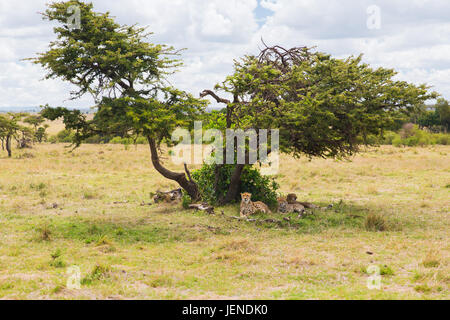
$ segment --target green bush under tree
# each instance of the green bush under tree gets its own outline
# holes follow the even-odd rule
[[[211,204],[216,204],[221,198],[225,196],[228,190],[231,179],[235,166],[233,165],[226,165],[219,167],[217,174],[215,165],[204,164],[202,168],[193,172],[192,176],[199,188],[199,190],[202,195],[203,200]],[[272,207],[276,206],[277,202],[277,191],[280,187],[273,177],[266,176],[262,175],[256,167],[250,166],[245,166],[242,173],[241,179],[240,192],[248,192],[252,194],[252,201],[262,201]],[[216,174],[220,176],[220,179],[216,179]]]

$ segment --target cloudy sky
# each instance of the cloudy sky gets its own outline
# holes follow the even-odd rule
[[[145,25],[156,34],[150,38],[152,42],[170,44],[177,48],[188,48],[183,54],[185,65],[180,72],[171,79],[173,84],[196,95],[204,89],[211,88],[232,71],[233,60],[245,54],[257,53],[262,37],[267,44],[277,44],[287,47],[303,45],[317,46],[318,50],[330,53],[337,57],[344,57],[364,53],[364,60],[372,65],[394,68],[399,72],[398,78],[419,84],[427,83],[446,98],[450,100],[450,0],[223,0],[92,0],[96,11],[110,11],[120,23]],[[89,96],[77,101],[68,101],[70,86],[58,80],[41,81],[44,74],[42,68],[20,60],[46,50],[49,42],[53,39],[52,26],[48,21],[42,21],[38,12],[44,11],[47,0],[0,0],[0,107],[11,107],[36,106],[47,103],[53,106],[87,107],[93,104]]]

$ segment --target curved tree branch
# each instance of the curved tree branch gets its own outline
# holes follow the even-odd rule
[[[151,157],[154,168],[162,175],[167,179],[176,181],[189,195],[193,202],[199,201],[201,197],[197,185],[190,176],[189,170],[187,170],[187,165],[185,165],[186,173],[188,173],[189,179],[187,178],[185,173],[179,173],[171,171],[166,168],[161,164],[160,159],[158,152],[158,146],[155,140],[151,137],[147,137],[149,144],[151,153]]]
[[[189,181],[194,182],[194,180],[193,180],[190,172],[188,168],[186,163],[184,163],[184,168],[187,176],[189,180]]]
[[[210,96],[214,98],[218,103],[230,104],[231,103],[230,100],[222,98],[221,98],[211,90],[205,90],[201,93],[200,94],[200,98],[203,98],[209,95]]]

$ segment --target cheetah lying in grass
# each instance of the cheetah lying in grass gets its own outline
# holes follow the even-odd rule
[[[241,196],[242,199],[240,207],[240,216],[243,217],[247,217],[254,214],[258,212],[267,213],[271,213],[271,212],[268,206],[264,203],[259,201],[255,202],[251,202],[251,194],[249,193],[242,193]]]
[[[289,203],[286,198],[281,197],[277,199],[278,201],[278,212],[286,214],[291,213],[295,213],[293,212],[299,213],[299,217],[300,216],[305,212],[305,207],[302,205],[298,203]]]
[[[322,208],[318,206],[311,203],[305,202],[298,202],[297,200],[297,196],[294,194],[290,194],[285,198],[281,197],[277,199],[278,201],[278,211],[281,213],[292,213],[296,212],[299,213],[299,217],[301,217],[306,211],[306,209],[317,209],[324,210],[331,209],[334,205],[330,205]]]
[[[153,195],[153,199],[155,203],[159,203],[163,202],[168,203],[178,202],[181,201],[182,197],[182,189],[178,189],[170,191],[166,192],[163,192],[158,190],[154,196]]]

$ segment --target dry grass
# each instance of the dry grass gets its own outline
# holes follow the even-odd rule
[[[206,299],[225,298],[248,299],[351,299],[422,298],[449,299],[450,270],[449,263],[450,147],[402,148],[384,147],[368,151],[355,157],[351,162],[343,161],[282,158],[279,179],[283,193],[296,192],[300,201],[306,200],[322,205],[335,204],[333,210],[318,212],[294,223],[278,225],[240,222],[228,217],[239,213],[237,205],[223,208],[225,215],[212,216],[166,205],[141,206],[141,202],[149,203],[150,192],[177,187],[173,183],[164,179],[152,169],[147,146],[132,147],[127,150],[117,145],[85,145],[71,153],[61,145],[41,145],[26,151],[35,157],[21,157],[21,151],[15,151],[15,158],[9,159],[0,153],[0,298],[11,299],[129,299]],[[369,290],[366,285],[369,274],[362,272],[372,265],[383,266],[382,290]],[[68,290],[66,268],[74,265],[81,267],[83,283],[80,290]],[[367,216],[382,217],[387,227],[382,233],[365,230]]]

